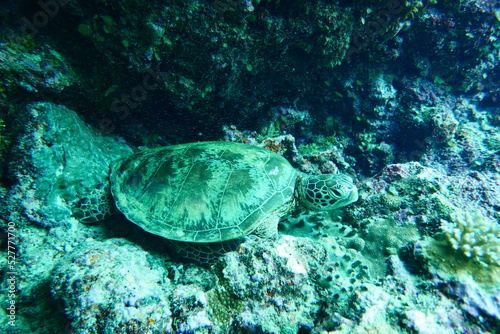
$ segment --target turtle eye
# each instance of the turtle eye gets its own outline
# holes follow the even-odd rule
[[[335,196],[339,198],[342,197],[342,194],[340,190],[336,189],[332,189],[331,191],[333,194]]]

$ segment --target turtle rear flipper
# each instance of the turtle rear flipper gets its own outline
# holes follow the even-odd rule
[[[97,185],[93,191],[75,203],[72,210],[74,217],[84,223],[91,223],[100,221],[105,219],[117,211],[114,201],[110,191],[110,185],[101,184]]]

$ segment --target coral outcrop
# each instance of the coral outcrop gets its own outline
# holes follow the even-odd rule
[[[473,214],[467,213],[459,213],[455,212],[450,215],[450,221],[441,220],[441,228],[452,247],[472,259],[485,266],[500,266],[500,224],[487,220],[484,216],[477,212]]]

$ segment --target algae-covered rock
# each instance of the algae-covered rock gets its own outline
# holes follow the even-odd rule
[[[497,327],[500,326],[500,288],[485,290],[473,282],[463,283],[454,281],[447,285],[447,291],[453,296],[457,297],[460,302],[461,307],[469,314],[475,318],[483,317],[489,320],[490,324]]]
[[[235,322],[251,331],[257,332],[286,333],[296,333],[301,328],[312,328],[314,323],[314,315],[319,309],[318,299],[319,295],[312,278],[316,272],[316,265],[327,257],[326,251],[321,247],[317,247],[308,239],[289,237],[284,237],[277,240],[271,240],[263,242],[250,240],[240,246],[237,252],[228,253],[221,259],[218,265],[218,273],[221,284],[235,301],[243,302],[244,307],[237,310],[231,310],[234,314],[233,327]]]
[[[71,85],[76,81],[76,77],[70,65],[62,54],[47,44],[37,47],[26,45],[35,43],[31,36],[19,36],[13,32],[9,32],[8,38],[9,42],[0,44],[0,79],[2,83],[1,93],[7,92],[8,94],[45,93],[49,92],[54,93],[59,93]]]
[[[172,317],[169,298],[171,293],[171,284],[166,270],[156,258],[156,260],[138,246],[121,239],[111,239],[103,242],[90,240],[66,256],[54,272],[52,279],[52,291],[55,297],[63,301],[69,318],[76,333],[159,333],[172,332]]]
[[[416,162],[388,165],[378,174],[366,182],[360,190],[360,197],[364,204],[346,209],[351,216],[352,221],[362,226],[366,226],[380,219],[393,219],[400,225],[416,224],[420,232],[426,234],[434,234],[440,230],[440,220],[449,220],[449,215],[458,207],[472,212],[478,210],[484,213],[487,218],[498,219],[497,209],[500,204],[500,197],[498,193],[500,179],[496,173],[472,171],[466,174],[456,175],[446,173],[443,169],[428,167]]]
[[[87,2],[69,1],[65,7],[78,21],[71,30],[56,32],[60,39],[74,38],[96,53],[92,67],[100,70],[95,79],[89,82],[97,95],[91,96],[102,101],[103,110],[124,136],[123,125],[130,124],[132,119],[146,121],[170,141],[190,141],[200,132],[212,140],[225,122],[250,123],[265,116],[277,102],[288,107],[293,100],[330,99],[330,84],[338,74],[334,68],[341,64],[348,50],[353,27],[359,20],[359,14],[348,5],[327,1],[285,1],[187,1],[166,3],[155,1],[144,2],[108,0]],[[162,118],[167,109],[171,117],[176,118],[175,126],[151,120]],[[101,92],[93,86],[108,82]],[[99,120],[89,113],[89,119],[97,124]],[[316,94],[302,94],[311,88]],[[75,45],[76,52],[86,52]]]
[[[332,251],[333,247],[325,242],[317,242],[307,238],[283,236],[273,240],[250,240],[242,244],[237,251],[228,253],[220,259],[215,269],[220,281],[220,285],[227,293],[226,301],[232,301],[232,308],[226,307],[220,308],[218,313],[232,313],[232,317],[225,320],[232,321],[229,328],[237,328],[236,324],[251,332],[282,333],[294,333],[311,330],[322,317],[318,314],[323,304],[336,303],[338,312],[345,310],[342,302],[350,298],[364,279],[360,273],[364,266],[347,253],[341,255]]]
[[[123,239],[111,239],[104,241],[88,240],[60,259],[50,278],[53,297],[63,302],[72,326],[77,332],[88,333],[184,333],[297,333],[303,331],[310,331],[331,316],[320,312],[321,308],[333,309],[340,314],[347,314],[349,301],[359,289],[366,292],[365,279],[359,274],[364,265],[346,252],[343,256],[338,250],[332,251],[334,244],[326,242],[317,242],[307,238],[284,236],[266,240],[249,239],[236,251],[225,254],[211,270],[204,269],[191,265],[166,262],[157,254],[152,254]]]
[[[108,183],[109,163],[117,158],[132,152],[129,147],[111,138],[98,135],[78,117],[75,112],[63,106],[50,103],[32,103],[16,111],[17,123],[23,129],[22,134],[13,148],[13,158],[10,163],[9,173],[15,184],[9,195],[13,205],[21,206],[20,210],[31,220],[43,226],[54,226],[62,223],[71,217],[73,207],[78,199],[93,191],[99,186],[104,186]]]

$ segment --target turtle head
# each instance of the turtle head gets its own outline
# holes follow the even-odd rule
[[[358,193],[357,188],[350,177],[342,174],[326,174],[322,175],[305,175],[300,178],[297,191],[298,191],[299,201],[307,208],[311,210],[318,211],[334,210],[354,202],[358,199]]]

